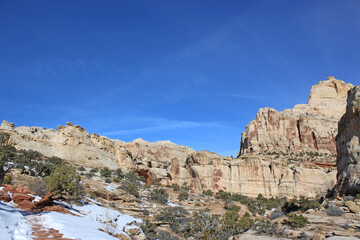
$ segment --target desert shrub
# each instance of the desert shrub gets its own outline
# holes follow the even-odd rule
[[[148,219],[145,219],[140,227],[142,227],[141,228],[146,236],[146,239],[151,240],[155,240],[156,238],[156,231],[157,225],[153,223]]]
[[[113,182],[118,183],[121,181],[120,177],[115,177],[114,179],[113,177]]]
[[[11,184],[13,177],[13,175],[12,174],[9,174],[5,175],[3,182],[3,184]]]
[[[182,190],[178,195],[178,199],[181,201],[188,199],[189,195],[190,194],[186,191]]]
[[[90,178],[94,177],[95,175],[91,172],[88,173],[87,174],[86,172],[85,177]]]
[[[213,192],[209,189],[210,190],[204,190],[202,193],[207,196],[213,196]]]
[[[177,184],[173,184],[170,186],[174,189],[173,190],[177,192],[180,191],[180,186]]]
[[[270,213],[269,218],[272,220],[279,218],[284,216],[284,214],[280,209],[276,209]]]
[[[92,173],[94,173],[98,172],[98,168],[93,168],[89,171]]]
[[[271,221],[267,220],[262,220],[260,221],[255,222],[252,228],[256,231],[260,233],[266,233],[272,235],[281,235],[285,229],[286,228],[277,222],[271,223]]]
[[[188,220],[185,216],[189,214],[188,213],[184,208],[180,207],[168,207],[161,210],[160,213],[155,216],[155,220],[163,222],[169,224],[171,229],[176,232],[181,232],[185,230],[187,226]]]
[[[294,228],[301,228],[305,227],[308,222],[308,219],[302,215],[299,215],[292,213],[288,215],[288,225],[289,225]]]
[[[101,176],[106,178],[110,178],[112,174],[112,172],[108,167],[104,167],[104,168],[100,170],[100,174]]]
[[[224,207],[226,210],[230,211],[239,212],[241,208],[238,206],[230,202],[226,201]]]
[[[225,200],[230,198],[231,194],[222,190],[221,190],[217,192],[215,196],[216,199],[221,199]]]
[[[162,240],[169,240],[171,237],[170,233],[164,230],[159,230],[157,234],[157,239]]]
[[[360,199],[360,193],[359,193],[355,195],[356,199]]]
[[[150,212],[149,214],[149,211],[146,209],[143,210],[143,215],[148,216],[149,216]]]
[[[81,176],[76,173],[74,168],[66,165],[61,165],[56,168],[50,175],[45,178],[45,182],[49,190],[55,195],[62,195],[66,194],[72,200],[76,201],[81,199],[85,194],[84,190],[81,184]]]
[[[200,207],[202,205],[200,203],[196,203],[195,205],[196,207]]]
[[[166,190],[161,188],[155,188],[157,189],[153,189],[150,195],[150,199],[157,202],[162,203],[168,202],[167,201],[167,200],[169,196],[166,192]]]
[[[111,183],[113,181],[109,178],[105,178],[105,183]]]
[[[181,187],[181,190],[188,191],[190,190],[190,187],[187,182],[184,182]]]
[[[312,236],[308,235],[306,232],[302,232],[300,233],[298,238],[301,239],[312,239]]]
[[[28,188],[32,191],[37,195],[39,196],[43,196],[47,194],[48,193],[48,189],[44,181],[40,179],[36,179],[38,180],[31,181],[28,185]]]
[[[330,205],[325,211],[328,216],[342,216],[344,215],[344,211],[340,208],[333,205]]]
[[[137,182],[136,181],[132,181],[127,179],[123,179],[125,180],[122,180],[120,188],[124,190],[128,193],[138,198],[140,196],[139,193],[139,187]]]
[[[85,171],[85,168],[82,166],[81,165],[78,169],[78,171]]]
[[[125,175],[120,168],[119,168],[115,170],[115,175],[120,178],[123,178]]]
[[[210,211],[204,210],[198,212],[194,212],[192,216],[189,220],[187,230],[187,235],[192,237],[195,239],[205,239],[209,240],[216,239],[223,239],[219,237],[220,227],[220,220],[218,216],[215,216],[210,213]]]
[[[283,212],[288,213],[296,211],[306,212],[308,209],[315,209],[319,207],[320,205],[319,200],[315,199],[309,199],[302,196],[301,195],[300,199],[293,199],[285,202],[283,206],[282,207]]]
[[[10,134],[5,132],[0,132],[0,147],[8,141],[10,137]]]

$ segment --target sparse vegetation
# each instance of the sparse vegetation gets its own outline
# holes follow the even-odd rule
[[[213,196],[213,192],[209,189],[210,190],[204,190],[202,193],[207,196]]]
[[[157,202],[162,203],[166,203],[168,199],[169,195],[167,194],[165,189],[159,188],[155,188],[157,189],[153,189],[150,195],[150,199]]]
[[[112,174],[112,172],[108,167],[104,167],[104,168],[100,170],[100,174],[101,176],[106,178],[110,178]]]
[[[29,183],[28,188],[32,191],[37,195],[39,196],[43,196],[47,194],[48,193],[48,189],[44,181],[40,179],[38,179]]]
[[[306,226],[308,222],[308,219],[302,215],[299,215],[297,214],[292,213],[288,215],[288,225],[289,225],[294,228],[302,228]]]
[[[50,175],[45,178],[45,181],[48,188],[54,195],[62,195],[60,196],[66,195],[70,200],[74,200],[76,201],[81,199],[85,194],[84,190],[81,184],[81,176],[76,173],[74,168],[66,165],[61,165],[56,168]]]
[[[344,215],[344,211],[340,208],[333,205],[330,205],[325,211],[327,215],[332,216],[342,216]]]

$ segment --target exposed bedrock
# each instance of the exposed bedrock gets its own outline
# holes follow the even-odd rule
[[[312,152],[332,154],[336,154],[336,146],[335,137],[337,133],[338,121],[345,112],[347,91],[354,86],[332,77],[328,77],[327,81],[321,81],[312,87],[310,93],[307,104],[300,104],[291,109],[287,109],[280,112],[271,108],[261,108],[258,112],[255,119],[246,126],[246,131],[242,133],[240,150],[238,156],[250,153],[254,154],[274,151],[279,152],[295,153],[304,152]]]
[[[338,134],[336,138],[337,150],[337,158],[336,162],[338,174],[337,175],[337,190],[340,195],[347,194],[354,194],[360,193],[360,119],[360,86],[358,86],[349,91],[347,101],[346,113],[343,116],[339,122],[338,129]]]

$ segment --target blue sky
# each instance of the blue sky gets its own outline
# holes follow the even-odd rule
[[[0,114],[1,118],[21,125],[54,128],[69,121],[82,126],[89,131],[130,142],[139,137],[149,141],[167,140],[199,150],[208,150],[225,155],[236,155],[239,148],[240,137],[247,123],[253,119],[260,107],[271,107],[281,110],[306,102],[311,86],[331,75],[355,85],[360,85],[360,1],[356,0],[256,1],[208,1],[166,1],[116,1],[64,0],[24,1],[0,0]]]

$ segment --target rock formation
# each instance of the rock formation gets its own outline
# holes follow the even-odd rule
[[[187,181],[196,192],[210,189],[214,192],[221,190],[234,193],[238,193],[254,197],[261,194],[267,197],[275,196],[286,197],[298,197],[302,195],[309,197],[315,197],[324,193],[335,185],[336,179],[336,171],[328,171],[313,164],[305,164],[297,162],[288,164],[288,157],[278,156],[261,156],[249,155],[236,159],[220,156],[215,153],[204,151],[189,154],[184,164],[174,158],[170,170],[170,174],[174,182],[180,185]]]
[[[249,153],[255,154],[267,152],[278,152],[282,151],[287,153],[312,152],[332,154],[336,154],[336,148],[335,137],[337,133],[337,122],[345,112],[347,91],[354,86],[332,77],[328,77],[327,81],[322,81],[312,87],[307,104],[301,104],[297,105],[292,109],[287,109],[281,112],[271,108],[261,108],[256,115],[256,119],[250,122],[246,127],[246,131],[242,133],[240,150],[238,156]]]
[[[18,149],[34,150],[39,152],[46,156],[55,156],[63,159],[73,164],[88,167],[95,167],[102,168],[106,166],[112,169],[120,168],[126,171],[136,170],[150,181],[156,179],[167,179],[167,172],[166,168],[170,165],[172,158],[177,158],[185,161],[187,154],[194,152],[191,148],[174,144],[169,141],[148,142],[141,139],[137,139],[129,143],[101,136],[95,133],[91,135],[82,127],[68,122],[65,126],[59,126],[58,129],[47,129],[40,127],[27,127],[23,126],[15,128],[14,124],[4,120],[0,127],[0,132],[6,132],[10,134],[10,138],[8,142],[13,145]]]
[[[360,86],[358,86],[349,91],[347,101],[346,113],[343,116],[339,122],[338,127],[338,134],[336,138],[337,154],[337,158],[336,162],[338,174],[337,175],[337,190],[340,195],[347,194],[354,194],[360,193],[360,163],[359,165],[360,157]]]

